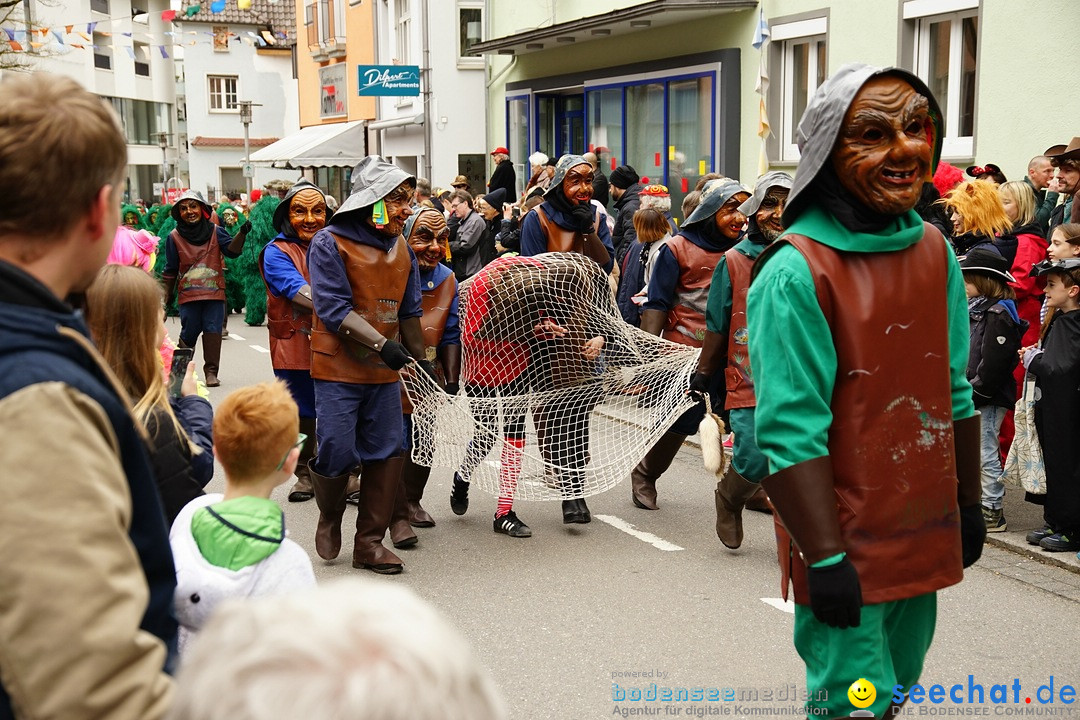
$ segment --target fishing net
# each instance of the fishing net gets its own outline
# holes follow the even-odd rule
[[[620,483],[678,416],[694,404],[685,393],[697,362],[698,350],[650,335],[624,322],[616,309],[607,277],[594,261],[576,253],[549,253],[535,257],[500,257],[461,285],[459,298],[462,351],[461,395],[449,397],[424,372],[403,372],[403,381],[412,404],[412,458],[417,464],[452,468],[481,490],[525,500],[560,499],[592,496]]]

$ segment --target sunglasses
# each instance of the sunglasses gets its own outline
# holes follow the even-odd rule
[[[299,433],[297,442],[292,446],[291,446],[274,471],[281,471],[289,455],[295,449],[302,447],[308,437],[305,433]]]

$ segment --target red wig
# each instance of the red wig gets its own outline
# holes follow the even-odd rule
[[[938,166],[933,178],[933,182],[941,197],[945,197],[949,192],[965,179],[962,171],[958,168],[946,162],[941,162]]]

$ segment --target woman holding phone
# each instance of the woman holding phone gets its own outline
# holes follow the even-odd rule
[[[159,283],[139,268],[106,264],[86,293],[86,317],[95,343],[134,403],[132,410],[135,417],[145,428],[150,439],[148,450],[166,517],[170,525],[185,503],[203,494],[203,488],[213,476],[212,431],[213,412],[210,403],[198,395],[190,351],[182,348],[175,351],[170,377],[182,377],[178,392],[171,396],[162,373],[160,347],[165,331],[163,320],[163,296]]]

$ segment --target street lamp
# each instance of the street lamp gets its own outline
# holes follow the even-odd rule
[[[169,140],[169,136],[167,132],[158,132],[156,135],[158,144],[162,151],[163,160],[162,161],[162,197],[161,202],[164,203],[166,198],[168,181],[167,151]]]
[[[252,121],[252,108],[255,106],[262,106],[251,101],[238,101],[237,104],[239,109],[240,119],[244,127],[244,164],[243,173],[245,177],[247,195],[250,201],[252,189],[252,180],[253,173],[250,164],[249,127]]]

